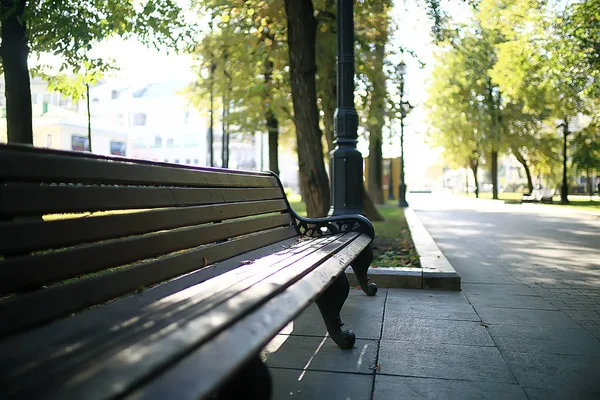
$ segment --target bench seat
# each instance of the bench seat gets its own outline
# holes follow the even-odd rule
[[[290,207],[277,176],[266,173],[249,173],[190,167],[13,146],[0,146],[0,329],[0,386],[5,399],[204,398],[268,397],[268,373],[257,357],[262,347],[312,302],[316,300],[332,339],[343,349],[354,346],[354,333],[341,330],[340,311],[350,289],[343,270],[352,265],[366,294],[375,295],[376,287],[365,274],[372,258],[370,244],[375,234],[369,221],[360,215],[308,220],[297,216]],[[256,383],[257,395],[239,382]]]

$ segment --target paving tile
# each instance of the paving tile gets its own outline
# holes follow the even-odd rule
[[[526,400],[527,398],[519,386],[511,384],[470,381],[463,381],[439,379],[425,378],[415,378],[392,376],[378,375],[375,379],[375,389],[373,395],[373,400],[395,400],[399,399],[406,400],[429,399],[451,399],[472,400],[487,399]]]
[[[460,303],[464,304],[468,304],[468,301],[462,292],[437,290],[424,290],[402,289],[388,289],[388,301],[396,298],[400,298],[405,302],[424,302],[429,303],[452,304]]]
[[[377,340],[364,340],[358,339],[353,349],[345,350],[339,349],[332,339],[323,337],[278,335],[280,339],[286,339],[278,350],[270,354],[265,363],[270,367],[288,368],[356,373],[373,374],[373,368],[376,364],[377,350]]]
[[[508,295],[531,295],[538,296],[539,294],[528,286],[521,284],[499,284],[495,283],[491,284],[471,283],[463,283],[462,288],[461,286],[463,292],[468,295],[473,294],[504,293]]]
[[[508,308],[497,308],[474,305],[475,310],[477,311],[483,322],[490,324],[519,325],[560,327],[577,329],[578,325],[563,313],[559,311],[535,310]]]
[[[567,388],[583,392],[595,392],[600,395],[600,380],[598,379],[600,367],[600,358],[596,355],[564,355],[537,353],[502,352],[503,357],[521,386],[530,388],[555,389],[563,390]]]
[[[567,387],[563,388],[546,389],[536,388],[525,388],[523,389],[529,400],[562,400],[566,399],[589,400],[597,400],[600,396],[600,392],[586,392],[574,387]]]
[[[555,354],[588,355],[595,354],[600,356],[600,342],[583,328],[574,329],[534,326],[502,325],[489,325],[488,330],[489,334],[502,353],[505,351],[522,352],[531,352]]]
[[[494,344],[484,326],[479,322],[446,320],[434,319],[408,318],[391,318],[385,317],[382,339],[390,339],[406,341],[422,344],[453,344],[479,346],[493,346]]]
[[[473,308],[470,304],[454,303],[419,302],[408,302],[401,298],[388,298],[386,305],[385,318],[402,318],[413,317],[429,319],[459,320],[472,321],[480,321],[479,317]]]
[[[386,294],[386,290],[380,290],[376,296],[366,296],[362,291],[352,289],[350,294],[343,307],[341,312],[341,316],[346,328],[354,331],[357,338],[368,339],[377,339],[380,337]],[[313,304],[294,320],[292,335],[305,335],[322,336],[326,332],[326,328],[317,305]]]
[[[498,292],[486,293],[474,293],[470,292],[466,294],[468,299],[474,306],[482,306],[527,309],[552,310],[557,310],[557,307],[551,304],[551,303],[539,296],[506,294]]]
[[[276,400],[286,399],[295,400],[346,400],[350,399],[355,400],[370,400],[374,376],[372,375],[362,375],[342,373],[307,371],[288,369],[270,368],[273,386],[273,394],[272,398]]]
[[[378,363],[380,367],[380,373],[388,375],[397,375],[417,377],[425,377],[482,381],[506,383],[515,383],[514,379],[497,349],[493,347],[483,347],[441,344],[437,345],[426,345],[390,340],[381,340]]]

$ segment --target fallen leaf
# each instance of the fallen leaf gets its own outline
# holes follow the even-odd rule
[[[208,264],[208,260],[205,258],[203,258],[204,267],[206,267]]]
[[[240,264],[245,265],[251,264],[255,261],[251,260],[244,260],[240,262],[242,263]]]
[[[378,371],[379,371],[381,370],[381,366],[380,365],[375,365],[377,366],[373,367],[373,370]]]
[[[490,325],[484,322],[480,322],[480,325],[486,327],[487,327],[489,326]]]

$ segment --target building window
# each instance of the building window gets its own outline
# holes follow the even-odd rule
[[[185,163],[189,165],[190,163],[191,165],[191,159],[186,159]]]
[[[111,99],[117,99],[119,96],[119,92],[116,90],[112,90],[111,93]]]
[[[189,122],[190,111],[185,111],[184,118],[184,124],[188,124]]]
[[[170,161],[168,159],[164,159],[164,162],[167,163]]]
[[[171,147],[174,146],[174,139],[172,138],[168,138],[170,139],[167,139],[166,145],[167,147]]]
[[[156,136],[154,140],[154,147],[162,147],[162,138],[160,136]]]
[[[52,135],[50,134],[47,135],[47,140],[46,147],[51,148],[52,142]]]
[[[146,125],[147,118],[146,113],[134,113],[133,116],[133,125],[136,126],[142,126]]]
[[[195,165],[199,165],[199,159],[194,159],[194,163]]]
[[[58,105],[62,107],[64,107],[68,106],[70,102],[68,97],[61,96],[59,99]]]
[[[179,164],[180,160],[179,162],[179,159],[175,159],[174,162],[175,164]]]
[[[110,144],[110,154],[113,155],[125,156],[126,154],[126,143],[121,141],[111,141]]]
[[[84,136],[74,135],[72,135],[72,150],[79,151],[89,151],[89,142],[88,137]]]

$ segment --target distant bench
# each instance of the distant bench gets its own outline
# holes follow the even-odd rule
[[[544,189],[534,189],[531,193],[527,195],[523,195],[522,200],[524,202],[533,202],[552,203],[554,195],[556,194],[556,189],[542,188]]]
[[[122,398],[183,399],[214,398],[270,398],[270,377],[258,354],[263,346],[313,301],[318,304],[331,337],[342,350],[354,347],[354,332],[341,329],[340,311],[350,289],[344,269],[351,264],[364,291],[373,296],[377,285],[368,282],[367,269],[372,259],[370,244],[374,236],[373,225],[363,216],[353,215],[319,219],[300,218],[290,207],[278,177],[272,174],[190,167],[17,146],[0,145],[0,380],[2,399],[95,399]]]

